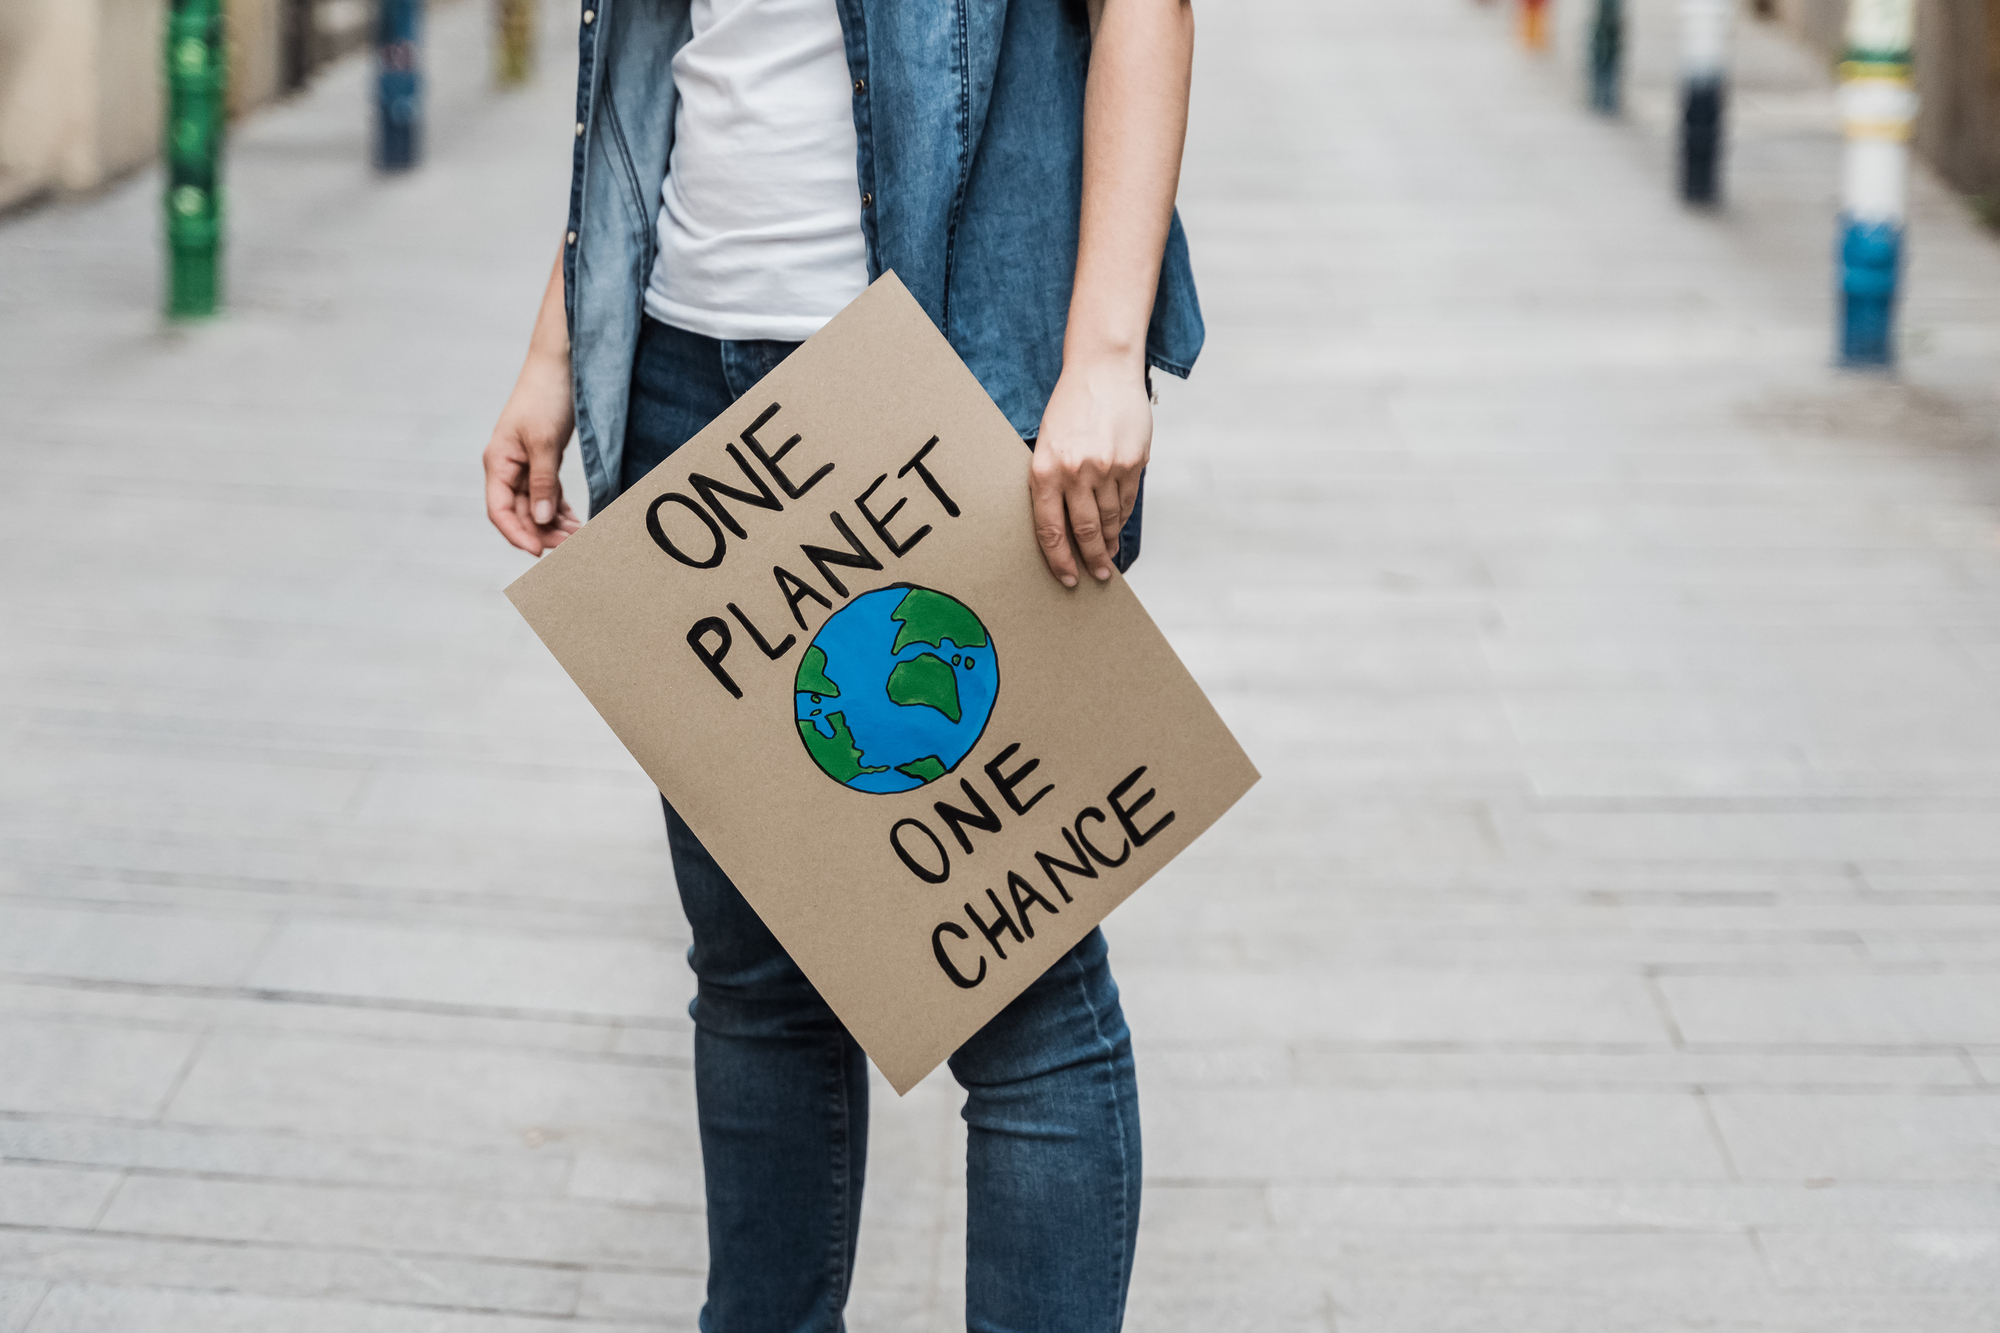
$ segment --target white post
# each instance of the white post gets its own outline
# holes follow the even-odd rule
[[[1839,99],[1846,142],[1842,179],[1839,258],[1841,301],[1840,361],[1849,366],[1886,366],[1894,361],[1893,328],[1908,191],[1909,147],[1918,101],[1911,80],[1911,53],[1915,22],[1915,0],[1851,0],[1846,30],[1846,51]]]

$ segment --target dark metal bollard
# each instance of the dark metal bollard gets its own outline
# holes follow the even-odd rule
[[[1590,35],[1588,72],[1591,108],[1601,114],[1616,115],[1620,109],[1620,84],[1623,36],[1623,0],[1598,0]]]
[[[423,119],[421,53],[421,34],[424,12],[423,0],[379,0],[377,39],[378,98],[376,167],[390,172],[410,169],[421,160]]]
[[[1685,202],[1701,205],[1714,205],[1719,198],[1720,154],[1726,87],[1719,77],[1688,80],[1684,85],[1683,98],[1681,192]]]
[[[317,63],[317,34],[313,0],[283,0],[280,11],[280,52],[279,83],[281,91],[292,94],[305,88]]]
[[[1681,193],[1685,202],[1708,207],[1719,202],[1731,12],[1730,0],[1681,0],[1682,60]]]
[[[219,306],[222,227],[221,169],[226,120],[227,73],[223,0],[173,0],[166,28],[165,59],[168,106],[164,151],[166,162],[164,207],[169,263],[167,313],[170,318],[185,319],[213,316]]]

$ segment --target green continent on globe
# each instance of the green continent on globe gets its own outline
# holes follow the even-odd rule
[[[843,712],[834,712],[825,718],[835,731],[832,738],[825,737],[811,720],[800,720],[797,724],[805,745],[817,764],[830,776],[844,784],[863,774],[885,772],[886,766],[863,766],[860,762],[861,754],[846,724]]]
[[[805,653],[795,681],[795,692],[811,693],[827,697],[839,697],[840,691],[826,674],[827,661],[824,651],[814,644]]]
[[[889,675],[886,688],[890,701],[903,706],[925,705],[934,708],[955,723],[961,721],[961,708],[954,669],[935,654],[925,653],[913,659],[897,663]]]
[[[927,756],[898,766],[897,771],[926,783],[933,781],[942,776],[948,771],[940,759],[935,756]]]
[[[948,638],[961,648],[984,647],[988,641],[985,628],[969,609],[951,597],[928,589],[912,588],[899,603],[889,618],[901,625],[890,652],[899,653],[912,643],[928,643],[941,649]]]

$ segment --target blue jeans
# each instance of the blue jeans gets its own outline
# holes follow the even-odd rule
[[[670,804],[665,817],[679,891],[693,935],[696,1090],[706,1187],[710,1261],[703,1333],[839,1333],[852,1276],[866,1163],[868,1084],[865,1054]],[[967,1327],[973,1333],[1114,1333],[1121,1325],[1136,1240],[1141,1186],[1140,1132],[1131,1045],[1101,932],[1095,930],[950,1058],[950,1070],[966,1092],[968,1143]],[[620,490],[630,486],[750,388],[797,345],[777,342],[720,342],[647,319],[638,344]],[[1138,554],[1137,505],[1117,553],[1121,570]]]

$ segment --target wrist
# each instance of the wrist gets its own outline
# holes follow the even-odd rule
[[[561,345],[551,345],[548,341],[538,338],[531,341],[523,366],[523,375],[534,374],[559,373],[566,377],[570,372],[569,353],[566,341]]]
[[[1142,377],[1145,369],[1145,352],[1143,340],[1101,335],[1081,338],[1072,333],[1065,338],[1062,370],[1066,374],[1082,374],[1094,378],[1101,376],[1121,376]]]
[[[524,361],[516,382],[516,394],[526,391],[538,396],[551,392],[559,386],[566,395],[569,390],[571,371],[567,355],[540,348],[532,348]]]
[[[558,414],[567,417],[573,410],[570,368],[566,359],[531,352],[524,362],[508,401],[508,414],[525,413],[535,420],[546,420]]]

